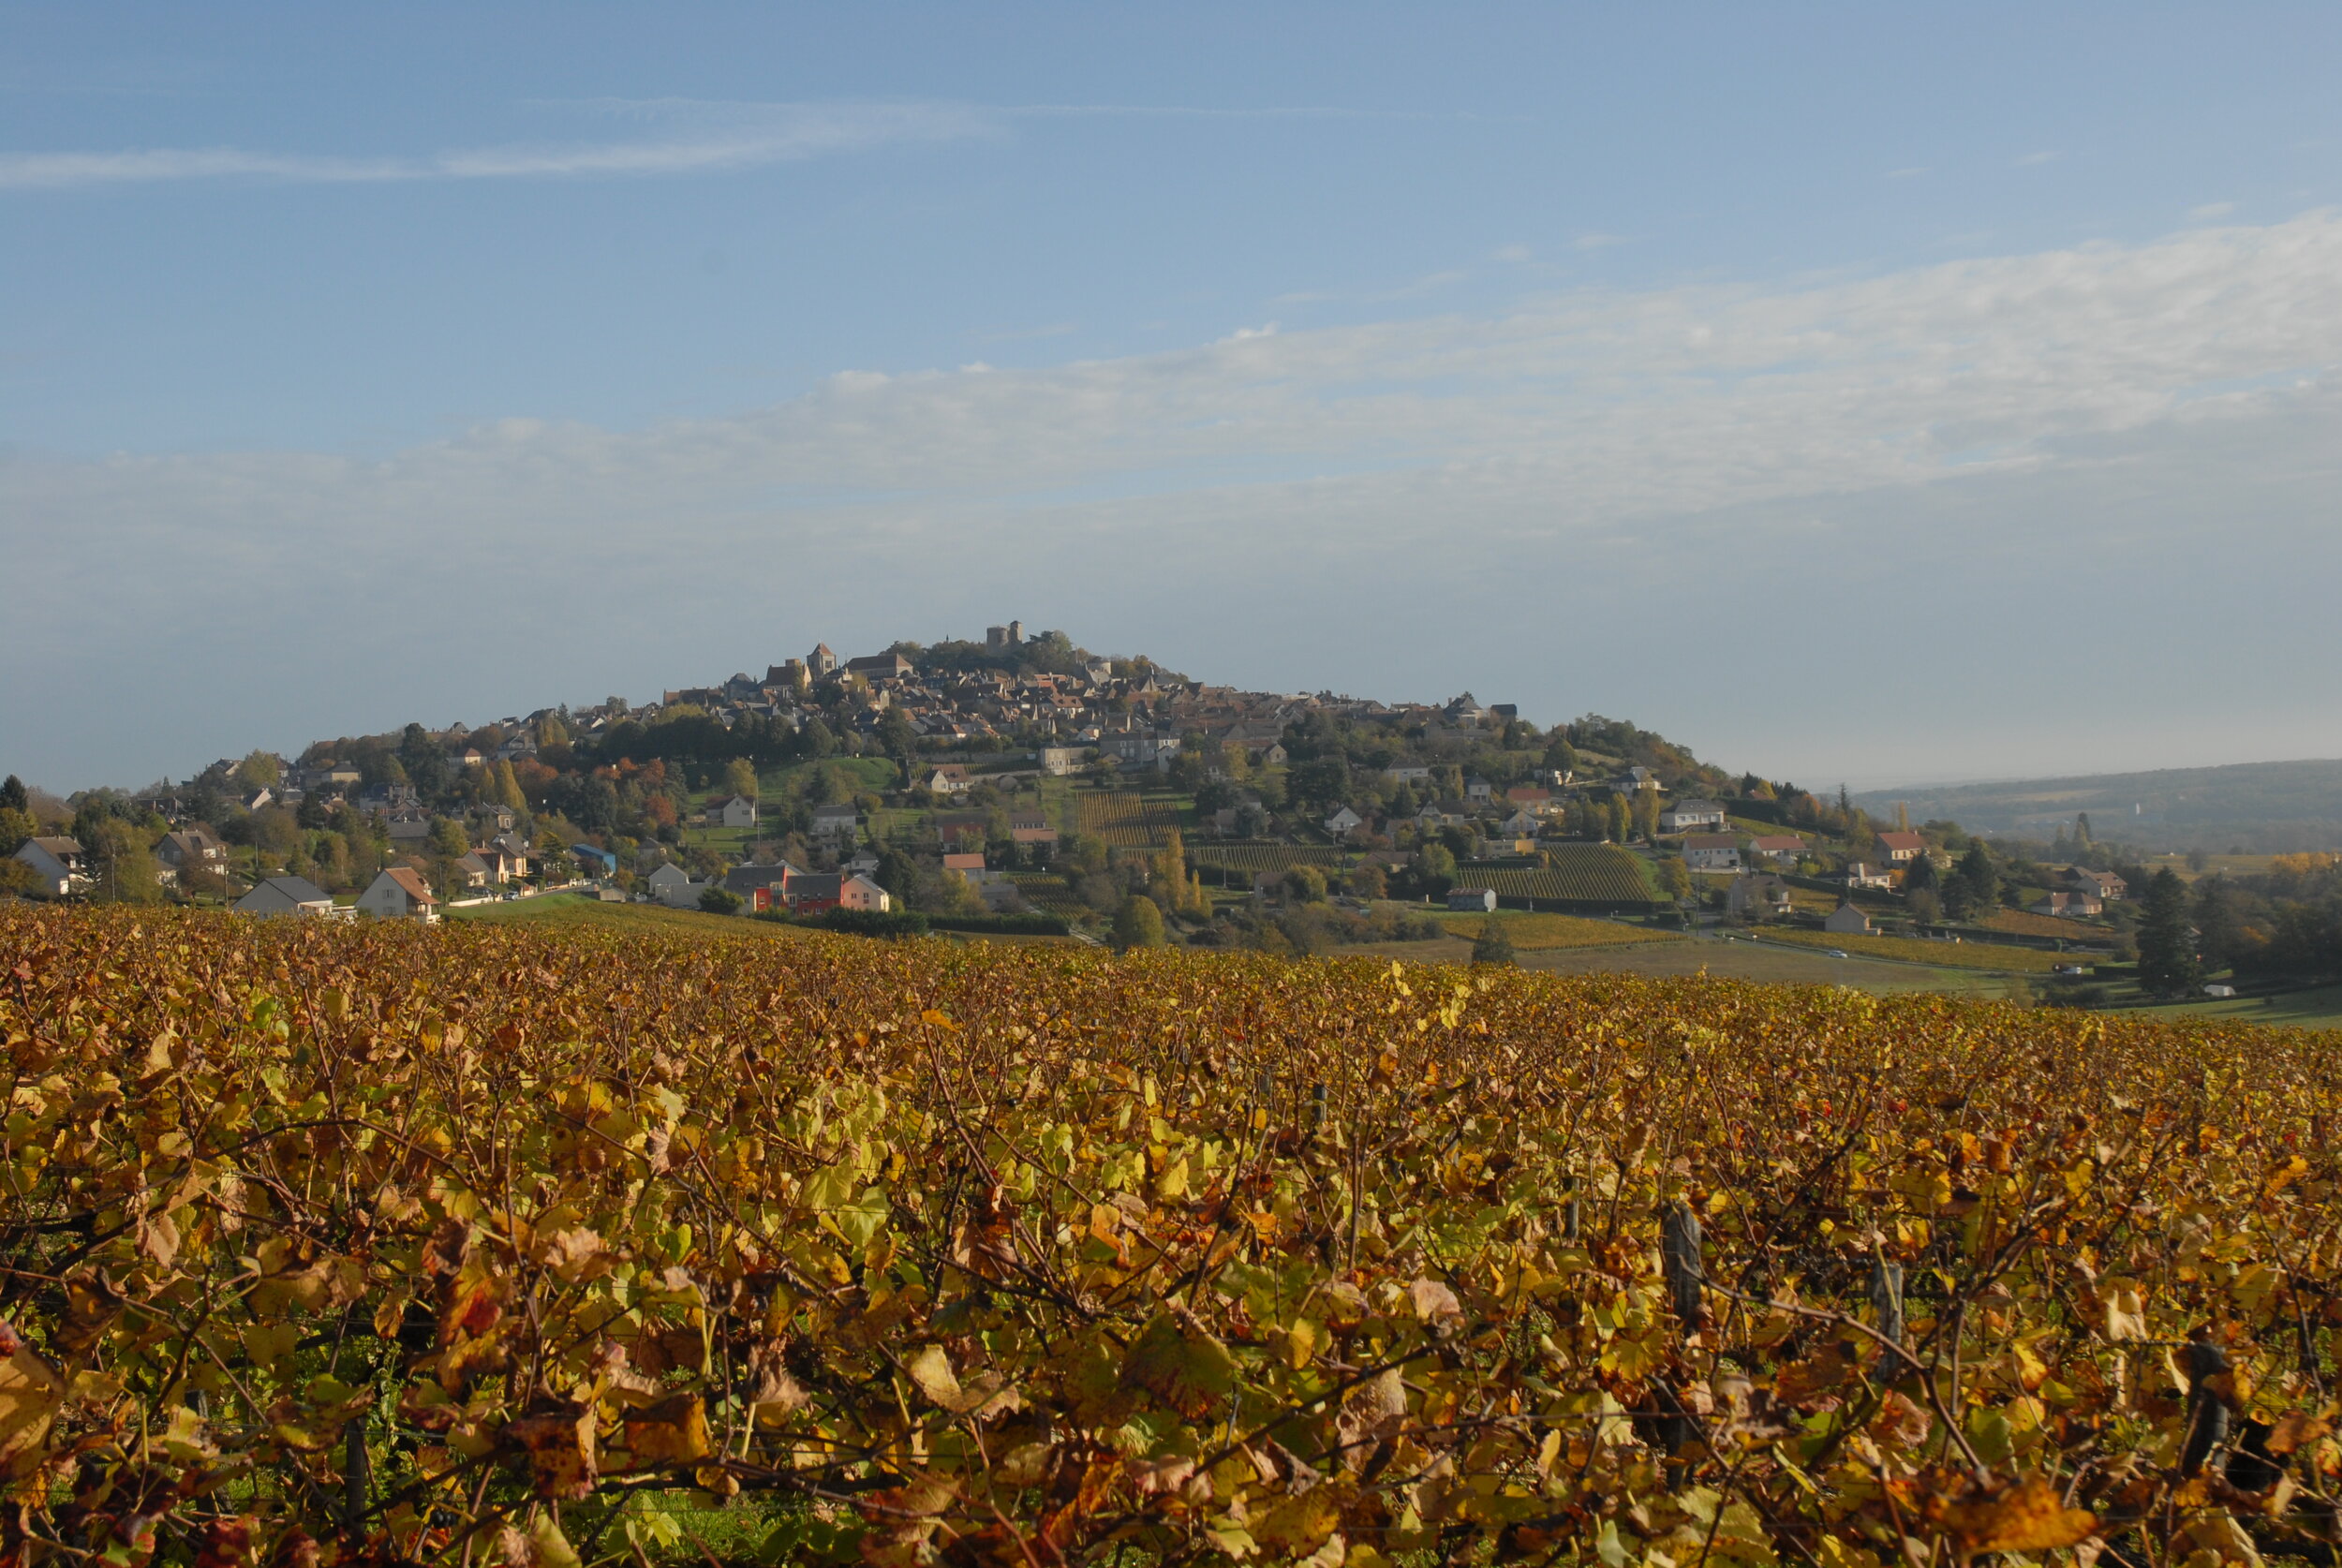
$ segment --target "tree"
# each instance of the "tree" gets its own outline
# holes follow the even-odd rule
[[[1923,851],[1908,862],[1905,872],[1903,887],[1907,896],[1922,892],[1934,893],[1940,889],[1942,877],[1930,852]]]
[[[2192,900],[2191,920],[2197,933],[2195,945],[2205,966],[2214,969],[2231,967],[2240,952],[2247,946],[2234,889],[2224,876],[2214,876],[2198,880]]]
[[[1658,831],[1659,807],[1656,791],[1638,789],[1630,812],[1633,831],[1648,841],[1655,840]]]
[[[1684,861],[1678,856],[1668,855],[1657,860],[1655,867],[1660,886],[1671,899],[1681,900],[1689,897],[1694,890],[1693,879]]]
[[[2078,847],[2086,848],[2093,844],[2092,827],[2087,813],[2083,811],[2077,814],[2073,833],[2074,841]]]
[[[510,761],[497,762],[492,782],[492,794],[497,803],[519,814],[526,814],[529,805]]]
[[[1475,967],[1510,967],[1517,963],[1515,950],[1504,923],[1497,915],[1490,914],[1486,920],[1473,945],[1470,963]]]
[[[1944,907],[1956,920],[1980,919],[1992,913],[1999,905],[2000,873],[1985,845],[1974,841],[1961,858],[1944,887]]]
[[[0,808],[30,814],[29,791],[18,777],[10,773],[0,784]]]
[[[1628,839],[1631,826],[1631,810],[1623,795],[1613,794],[1609,800],[1607,832],[1609,841],[1623,844]]]
[[[256,749],[246,755],[233,769],[233,778],[247,791],[267,788],[273,790],[282,779],[281,760],[274,754]]]
[[[1112,929],[1112,944],[1119,950],[1164,945],[1164,930],[1161,912],[1154,901],[1133,894],[1124,899],[1114,919]]]
[[[1315,866],[1297,865],[1289,868],[1283,875],[1288,897],[1297,904],[1323,902],[1327,895],[1327,882],[1324,874]]]
[[[416,722],[404,727],[396,756],[408,778],[426,800],[436,798],[447,786],[449,764],[443,747]]]
[[[449,817],[434,818],[429,826],[427,841],[430,854],[451,861],[460,858],[469,851],[467,836],[461,824]]]
[[[837,749],[836,735],[819,717],[809,720],[799,733],[797,749],[805,759],[818,761],[831,756]]]
[[[700,909],[706,912],[722,915],[737,914],[745,902],[741,896],[716,885],[709,885],[703,890],[698,900]]]
[[[726,788],[729,794],[754,801],[758,798],[759,785],[757,771],[753,763],[746,758],[735,758],[726,765]]]
[[[2169,866],[2157,871],[2147,882],[2136,938],[2139,955],[2139,979],[2143,989],[2159,996],[2177,995],[2192,989],[2200,977],[2200,968],[2187,915],[2186,886]]]
[[[36,835],[38,824],[29,811],[22,807],[0,805],[0,857],[12,856],[25,841]]]

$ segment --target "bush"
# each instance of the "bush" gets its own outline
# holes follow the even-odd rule
[[[700,909],[707,912],[724,915],[737,914],[742,908],[744,901],[741,896],[718,886],[710,886],[703,890],[698,901]]]

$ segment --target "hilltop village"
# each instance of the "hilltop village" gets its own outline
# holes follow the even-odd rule
[[[1971,945],[2059,983],[2135,957],[2144,870],[2078,821],[2052,845],[1982,841],[1947,821],[1874,821],[1845,797],[1723,770],[1657,734],[1595,714],[1541,729],[1510,705],[1462,693],[1439,704],[1248,690],[1194,680],[1143,657],[1106,658],[1011,621],[984,636],[841,658],[827,644],[713,685],[666,690],[656,703],[544,708],[487,722],[319,740],[292,758],[259,752],[137,791],[92,791],[65,801],[14,785],[0,807],[7,890],[34,897],[218,902],[247,912],[421,919],[564,888],[598,900],[885,931],[929,928],[1140,944],[1165,941],[1302,952],[1435,939],[1499,910],[1569,918],[1576,940],[1633,942],[1714,926],[1838,954],[1849,943],[1924,943],[1929,963]]]

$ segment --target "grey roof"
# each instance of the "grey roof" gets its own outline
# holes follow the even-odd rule
[[[331,895],[305,879],[292,876],[280,876],[265,879],[239,900],[239,906],[265,891],[276,894],[291,904],[331,903]]]

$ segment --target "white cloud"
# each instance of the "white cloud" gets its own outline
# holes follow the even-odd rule
[[[2342,400],[2325,381],[2342,356],[2342,217],[2319,212],[2275,226],[2187,229],[2157,243],[1953,261],[1846,282],[1570,291],[1497,318],[1456,315],[1304,331],[1256,325],[1186,349],[1040,368],[840,374],[777,407],[627,432],[515,418],[376,461],[298,452],[67,458],[0,454],[0,551],[44,592],[0,624],[0,727],[49,781],[93,743],[65,731],[42,694],[67,680],[108,702],[148,706],[157,667],[309,730],[469,712],[723,673],[804,629],[827,637],[921,635],[1020,613],[1124,647],[1142,640],[1214,676],[1407,694],[1498,650],[1545,716],[1592,705],[1674,724],[1704,750],[1762,742],[1712,690],[1716,668],[1756,669],[1734,629],[1799,628],[1762,656],[1780,681],[1827,662],[1835,715],[1890,703],[1944,657],[1999,704],[2009,734],[2055,724],[2064,701],[2033,663],[2044,637],[2102,684],[2094,723],[2125,723],[2123,661],[2189,656],[2203,714],[2231,714],[2234,689],[2274,690],[2255,670],[2330,670],[2335,634],[2319,612],[2229,608],[2228,594],[2290,600],[2342,568],[2329,510],[2342,446]],[[492,629],[417,575],[432,562],[530,584],[529,605]],[[2155,634],[2071,624],[2074,584],[2127,604],[2180,607]],[[1409,664],[1388,633],[1437,609],[1482,629],[1474,640]],[[1658,623],[1704,629],[1650,669],[1613,657]],[[232,747],[216,709],[186,709],[198,763]],[[2016,619],[2022,576],[2035,561],[2059,590]],[[189,759],[140,752],[109,771],[140,779]],[[1854,653],[1821,637],[1833,625],[1887,640]],[[399,658],[351,626],[400,625]],[[1964,583],[1985,612],[1936,602]],[[1913,751],[1895,770],[1950,765]]]
[[[755,106],[734,113],[670,116],[665,133],[640,140],[562,145],[517,145],[452,150],[422,156],[359,157],[289,155],[221,148],[0,154],[0,190],[235,178],[306,183],[352,183],[663,174],[738,169],[906,143],[943,141],[1003,134],[1002,119],[995,112],[970,106],[913,103]]]
[[[1513,263],[1526,262],[1532,259],[1532,249],[1526,244],[1513,244],[1502,246],[1491,253],[1490,259],[1501,262]]]

